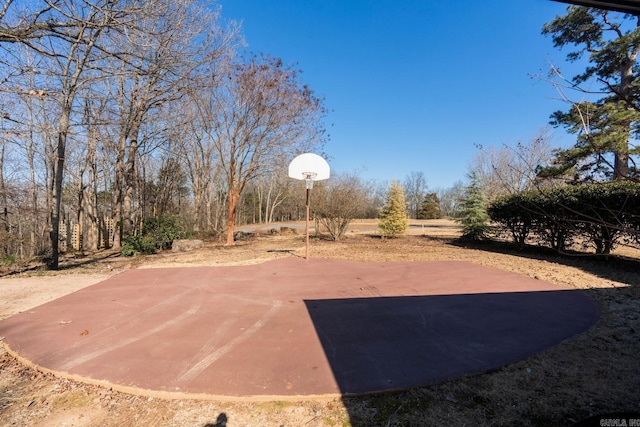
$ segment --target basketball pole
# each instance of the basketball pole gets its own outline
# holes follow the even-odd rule
[[[306,232],[306,260],[309,260],[309,228],[310,206],[310,188],[306,188],[306,228],[305,226]]]

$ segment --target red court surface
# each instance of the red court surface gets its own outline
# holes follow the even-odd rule
[[[589,328],[600,317],[595,302],[584,293],[507,272],[459,261],[371,263],[318,259],[284,258],[256,265],[240,266],[132,270],[0,322],[0,335],[12,352],[40,367],[61,375],[137,393],[170,397],[191,397],[273,399],[359,394],[411,388],[503,366],[554,345]]]

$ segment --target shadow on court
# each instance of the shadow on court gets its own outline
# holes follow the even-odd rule
[[[286,257],[256,265],[132,270],[0,322],[0,334],[12,352],[58,375],[106,385],[127,392],[177,398],[200,397],[204,394],[221,400],[244,398],[275,400],[354,395],[408,389],[503,366],[554,345],[589,328],[600,316],[595,302],[584,293],[512,273],[459,261],[415,262],[364,262]],[[214,425],[225,425],[226,418],[219,418]]]
[[[407,389],[473,373],[494,369],[545,349],[587,329],[596,322],[598,315],[594,304],[580,291],[552,291],[366,298],[348,299],[306,300],[306,305],[342,395]]]

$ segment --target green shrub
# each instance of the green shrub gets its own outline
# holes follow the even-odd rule
[[[122,247],[121,254],[128,257],[130,256],[134,256],[141,253],[144,254],[152,254],[156,252],[157,248],[156,243],[151,236],[141,236],[129,236],[125,238]]]
[[[141,235],[129,236],[124,239],[121,252],[122,256],[133,256],[140,253],[145,254],[150,254],[154,253],[159,249],[170,249],[174,240],[187,237],[187,233],[176,223],[175,218],[168,216],[148,218],[144,220],[142,232]]]
[[[156,245],[157,249],[170,249],[174,240],[177,239],[185,238],[186,234],[182,227],[177,224],[175,218],[170,216],[162,216],[160,217],[148,218],[144,220],[142,235],[151,237]]]
[[[534,215],[527,206],[528,196],[532,193],[518,193],[508,196],[503,196],[493,201],[489,206],[487,210],[491,220],[501,225],[504,229],[509,231],[512,237],[514,243],[518,244],[521,248],[524,246],[532,228]]]
[[[9,254],[7,255],[6,255],[0,259],[0,265],[7,267],[9,267],[17,263],[17,256],[14,254]]]
[[[535,190],[509,195],[495,200],[487,210],[492,220],[511,232],[514,241],[522,246],[530,232],[539,238],[542,243],[560,252],[575,242],[582,242],[586,246],[593,247],[598,254],[609,254],[619,241],[638,241],[640,236],[640,185],[633,182],[621,181],[602,183],[594,183],[550,189]]]

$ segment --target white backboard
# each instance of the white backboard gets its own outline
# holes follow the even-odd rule
[[[305,180],[310,179],[314,181],[324,180],[330,178],[330,168],[328,163],[319,155],[312,153],[304,153],[293,159],[289,165],[288,175],[292,178],[300,180]]]

